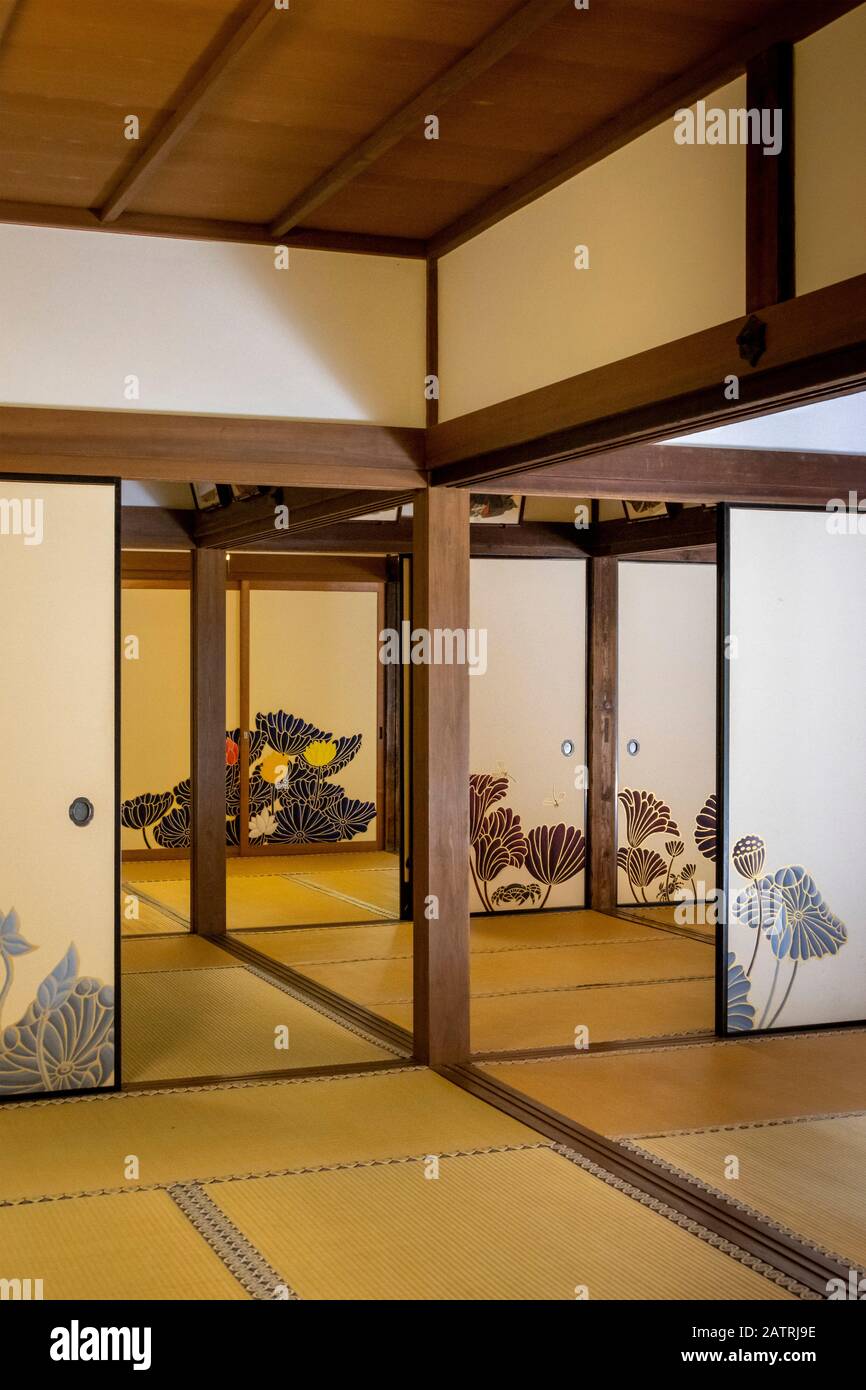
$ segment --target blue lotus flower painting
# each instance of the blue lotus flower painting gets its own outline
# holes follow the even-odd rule
[[[360,752],[363,734],[336,736],[299,716],[279,710],[257,714],[246,744],[248,752],[248,838],[250,845],[301,845],[350,841],[365,832],[376,816],[375,803],[349,797],[343,786],[333,780]],[[188,849],[191,843],[191,786],[188,777],[166,792],[147,792],[123,801],[120,821],[125,828],[141,832],[145,848]],[[225,732],[226,844],[236,847],[241,844],[241,802],[242,798],[241,729]]]
[[[750,883],[733,901],[733,917],[736,923],[756,933],[749,963],[743,973],[747,980],[754,981],[762,942],[766,939],[771,954],[772,968],[756,1029],[771,1028],[778,1024],[792,996],[800,967],[810,962],[835,956],[848,941],[848,932],[844,923],[830,908],[813,877],[801,864],[791,864],[762,875],[766,849],[762,837],[752,834],[736,840],[731,855],[733,869]]]
[[[41,983],[23,1016],[14,1024],[3,1027],[3,1009],[13,982],[16,958],[36,949],[21,933],[15,911],[0,915],[0,968],[4,972],[0,989],[0,1096],[8,1096],[98,1088],[111,1084],[114,1076],[114,1046],[115,1004],[113,988],[94,978],[80,975],[77,949],[73,944]]]

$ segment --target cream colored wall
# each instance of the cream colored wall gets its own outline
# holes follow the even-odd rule
[[[581,561],[476,559],[471,562],[471,625],[488,633],[488,667],[485,675],[470,676],[470,769],[472,773],[508,773],[512,779],[506,799],[496,804],[518,812],[525,832],[538,825],[570,824],[585,832],[585,793],[575,786],[575,772],[585,764],[586,600],[586,564]],[[575,878],[553,887],[547,906],[581,906],[584,900],[585,870]],[[527,869],[508,867],[490,887],[533,881]],[[567,737],[573,740],[576,752],[568,759],[560,748]],[[470,883],[471,911],[484,910],[474,888]],[[554,794],[561,804],[553,807]]]
[[[351,798],[377,802],[378,703],[378,593],[373,591],[348,591],[252,590],[250,596],[250,721],[254,724],[256,714],[281,710],[301,718],[338,737],[362,733],[362,746],[353,760],[333,778]],[[379,816],[353,842],[376,840]]]
[[[439,365],[441,381],[440,418],[447,419],[638,352],[737,316],[744,310],[745,149],[735,146],[677,146],[672,119],[442,258],[439,267]],[[707,104],[727,107],[745,105],[745,79],[713,94]],[[574,247],[588,245],[591,269],[574,269]]]
[[[695,839],[695,820],[706,799],[716,791],[716,567],[709,565],[623,561],[619,565],[618,694],[618,792],[627,789],[650,792],[669,806],[680,834],[654,833],[642,846],[659,854],[667,866],[666,842],[678,838],[686,848],[674,861],[674,870],[695,865],[694,880],[699,900],[715,886],[715,865],[700,852]],[[635,894],[622,867],[618,873],[618,898],[622,904],[643,900],[640,889]],[[618,847],[627,848],[625,812],[618,802]],[[665,886],[667,873],[644,890],[649,901],[658,901],[658,889]],[[628,754],[626,744],[633,738],[641,745],[636,755]],[[689,897],[695,896],[691,886],[684,890]]]
[[[866,103],[864,99],[864,58],[866,54],[866,5],[862,5],[800,43],[795,47],[795,156],[797,291],[799,295],[866,271]]]
[[[19,934],[31,949],[8,955],[3,977],[11,980],[0,1023],[0,1059],[7,1044],[3,1031],[23,1017],[41,985],[74,945],[78,957],[74,974],[114,985],[116,904],[115,703],[115,498],[114,487],[1,480],[0,497],[5,501],[30,499],[43,505],[42,543],[26,546],[22,534],[0,534],[0,591],[3,597],[3,643],[0,718],[5,735],[0,777],[3,790],[4,823],[0,844],[0,912],[17,911]],[[70,820],[67,807],[79,795],[91,799],[96,813],[90,826],[77,827]],[[71,1000],[59,1033],[77,1038],[83,1059],[88,1023],[86,1013],[74,1023]],[[0,1061],[0,1094],[14,1094],[15,1081]],[[72,1071],[65,1084],[83,1085]],[[46,1089],[44,1081],[27,1089]]]
[[[0,300],[4,327],[0,339],[0,403],[366,421],[403,426],[424,425],[425,268],[422,261],[311,251],[291,251],[288,270],[275,270],[273,250],[263,247],[10,226],[0,227]],[[140,380],[140,399],[125,398],[126,377],[132,374]]]
[[[121,792],[123,800],[148,792],[163,793],[190,775],[190,598],[188,589],[150,588],[123,588],[121,610],[121,677],[122,681]],[[121,832],[123,850],[145,850],[142,832],[123,827]],[[138,639],[138,659],[128,659],[129,638]],[[149,830],[148,838],[153,845],[153,836]]]
[[[800,912],[814,947],[798,963],[797,976],[775,1027],[859,1020],[866,1017],[866,904],[863,844],[863,775],[866,764],[866,647],[863,642],[863,596],[866,591],[866,535],[829,533],[826,512],[734,508],[731,515],[730,630],[738,645],[730,666],[728,819],[731,849],[742,836],[759,836],[766,847],[762,874],[768,876],[790,867],[801,886],[789,902],[792,923]],[[728,948],[745,971],[755,950],[756,929],[737,921],[736,898],[749,887],[747,878],[732,866]],[[750,1003],[755,1007],[754,1026],[759,1026],[772,986],[777,962],[768,936],[763,935],[751,974]],[[822,902],[845,926],[848,941],[821,955],[816,944],[825,934]],[[785,952],[765,1026],[769,1024],[790,983],[795,960]],[[812,889],[802,882],[803,869],[813,878]]]

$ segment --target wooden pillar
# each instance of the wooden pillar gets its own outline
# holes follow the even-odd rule
[[[225,814],[226,662],[226,556],[224,550],[200,548],[192,551],[191,628],[191,814],[192,836],[191,863],[191,931],[206,935],[223,935],[226,930],[226,818]]]
[[[616,832],[617,732],[618,561],[615,556],[592,558],[589,564],[589,846],[590,853],[589,906],[602,910],[615,906],[617,901]]]
[[[765,155],[762,144],[749,144],[746,149],[746,202],[747,238],[746,249],[747,313],[794,297],[795,291],[793,63],[793,45],[783,43],[774,46],[751,61],[747,69],[747,108],[781,112],[782,147],[777,155]]]
[[[461,1062],[469,1055],[469,678],[467,665],[425,664],[412,666],[412,693],[414,949],[414,1045],[416,1058],[433,1066]],[[414,512],[413,630],[466,629],[469,624],[469,491],[441,488],[415,494]]]

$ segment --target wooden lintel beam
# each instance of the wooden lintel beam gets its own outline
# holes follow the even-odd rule
[[[650,557],[653,553],[709,547],[715,550],[717,525],[715,509],[703,507],[688,507],[672,516],[639,520],[617,519],[600,522],[590,529],[586,543],[592,557],[613,556],[631,557],[642,553]]]
[[[863,0],[823,0],[819,6],[811,0],[789,0],[761,26],[741,34],[698,66],[680,74],[510,184],[491,195],[433,236],[428,243],[429,255],[439,258],[633,141],[673,115],[677,109],[691,105],[744,72],[749,63],[778,43],[793,44],[858,6]]]
[[[803,404],[866,386],[866,273],[763,309],[755,322],[740,318],[439,424],[427,431],[427,462],[432,484],[485,488],[495,479],[520,477],[522,490],[535,491],[529,477],[541,466],[612,451],[781,409],[790,403]],[[601,459],[595,473],[605,478]]]
[[[618,561],[614,556],[603,556],[590,561],[588,580],[588,678],[589,774],[588,821],[589,867],[589,906],[604,911],[617,903],[617,767]]]
[[[110,222],[102,222],[93,209],[0,200],[0,223],[61,229],[192,240],[275,246],[275,240],[265,225],[247,222],[127,212]],[[295,228],[280,239],[280,243],[296,250],[319,250],[401,258],[425,259],[426,243],[419,239],[306,228]]]
[[[794,177],[794,63],[793,44],[777,44],[756,56],[747,67],[747,108],[779,112],[781,148],[777,154],[768,157],[761,144],[749,143],[746,148],[746,306],[749,313],[790,298],[795,294]]]
[[[121,511],[121,546],[123,550],[158,551],[188,551],[196,548],[192,535],[196,514],[192,509],[187,511],[148,506],[122,506]]]
[[[281,237],[293,227],[302,222],[413,130],[421,133],[425,116],[438,113],[444,103],[499,61],[533,33],[554,18],[571,0],[528,0],[521,7],[487,35],[472,49],[391,116],[369,136],[290,201],[272,222],[270,230],[275,237]]]
[[[341,422],[322,423],[255,417],[178,415],[138,411],[77,410],[0,406],[0,451],[6,471],[122,477],[136,479],[250,483],[256,485],[380,489],[384,491],[425,486],[423,430]]]
[[[227,40],[219,43],[216,49],[190,79],[173,112],[161,126],[132,165],[119,179],[104,200],[98,214],[102,223],[111,223],[127,208],[132,200],[199,118],[207,102],[212,99],[219,86],[248,54],[252,45],[264,37],[269,27],[282,19],[291,22],[291,10],[276,7],[274,0],[257,0]]]

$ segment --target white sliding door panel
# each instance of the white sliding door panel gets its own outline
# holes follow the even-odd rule
[[[0,592],[2,596],[0,710],[5,745],[0,763],[2,821],[0,860],[0,1096],[106,1087],[114,1082],[114,992],[116,981],[118,816],[116,774],[116,492],[113,484],[0,480]]]
[[[475,559],[471,563],[471,625],[487,637],[487,671],[470,676],[470,758],[473,841],[470,850],[470,903],[472,912],[582,906],[585,892],[586,708],[586,565],[584,561]]]
[[[725,868],[729,877],[727,1030],[744,1031],[862,1020],[866,1014],[866,881],[862,816],[866,750],[866,655],[863,614],[866,591],[866,535],[838,533],[840,516],[822,511],[751,508],[731,508],[727,574],[731,657],[727,664],[727,727],[728,763],[725,795]]]
[[[715,885],[716,679],[716,569],[715,565],[624,561],[619,564],[618,678],[618,900],[623,904],[667,902],[681,897],[702,899]]]

